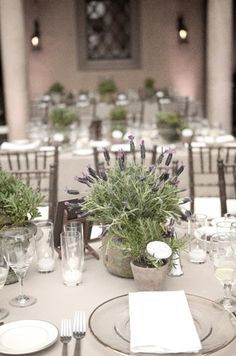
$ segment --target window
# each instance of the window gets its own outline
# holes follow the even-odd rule
[[[79,40],[79,65],[81,69],[89,69],[93,70],[100,69],[127,69],[139,67],[139,0],[78,0],[78,18]]]

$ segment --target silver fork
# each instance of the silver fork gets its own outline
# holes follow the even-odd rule
[[[72,331],[71,320],[69,319],[64,319],[61,321],[60,336],[60,341],[62,342],[63,346],[62,352],[62,356],[67,356],[68,352],[67,346],[70,341],[71,341],[72,335]]]
[[[73,326],[73,336],[76,340],[74,354],[74,356],[80,356],[81,354],[81,349],[80,340],[85,336],[86,332],[86,323],[85,312],[81,311],[77,311],[74,315]]]

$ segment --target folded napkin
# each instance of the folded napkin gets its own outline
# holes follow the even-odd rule
[[[201,343],[194,324],[193,320],[184,291],[161,291],[159,292],[145,292],[129,293],[130,334],[130,351],[136,353],[140,352],[149,353],[188,353],[201,351]]]
[[[13,151],[22,151],[33,150],[39,147],[40,143],[40,141],[39,140],[31,142],[32,141],[24,140],[15,140],[17,141],[8,142],[4,142],[1,144],[1,148],[2,150]]]

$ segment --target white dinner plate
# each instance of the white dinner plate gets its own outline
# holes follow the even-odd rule
[[[55,343],[58,337],[58,331],[57,327],[50,323],[46,321],[36,320],[20,320],[18,321],[10,322],[1,326],[0,329],[0,353],[12,355],[21,355],[28,354],[45,349]]]

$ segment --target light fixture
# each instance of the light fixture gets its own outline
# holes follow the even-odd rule
[[[35,20],[34,23],[34,29],[33,33],[31,37],[31,45],[34,50],[38,50],[41,49],[41,45],[40,41],[41,43],[40,34],[40,28],[38,20]]]
[[[188,41],[188,30],[185,24],[184,18],[183,16],[179,16],[177,20],[177,24],[178,38],[180,43],[187,43]]]

